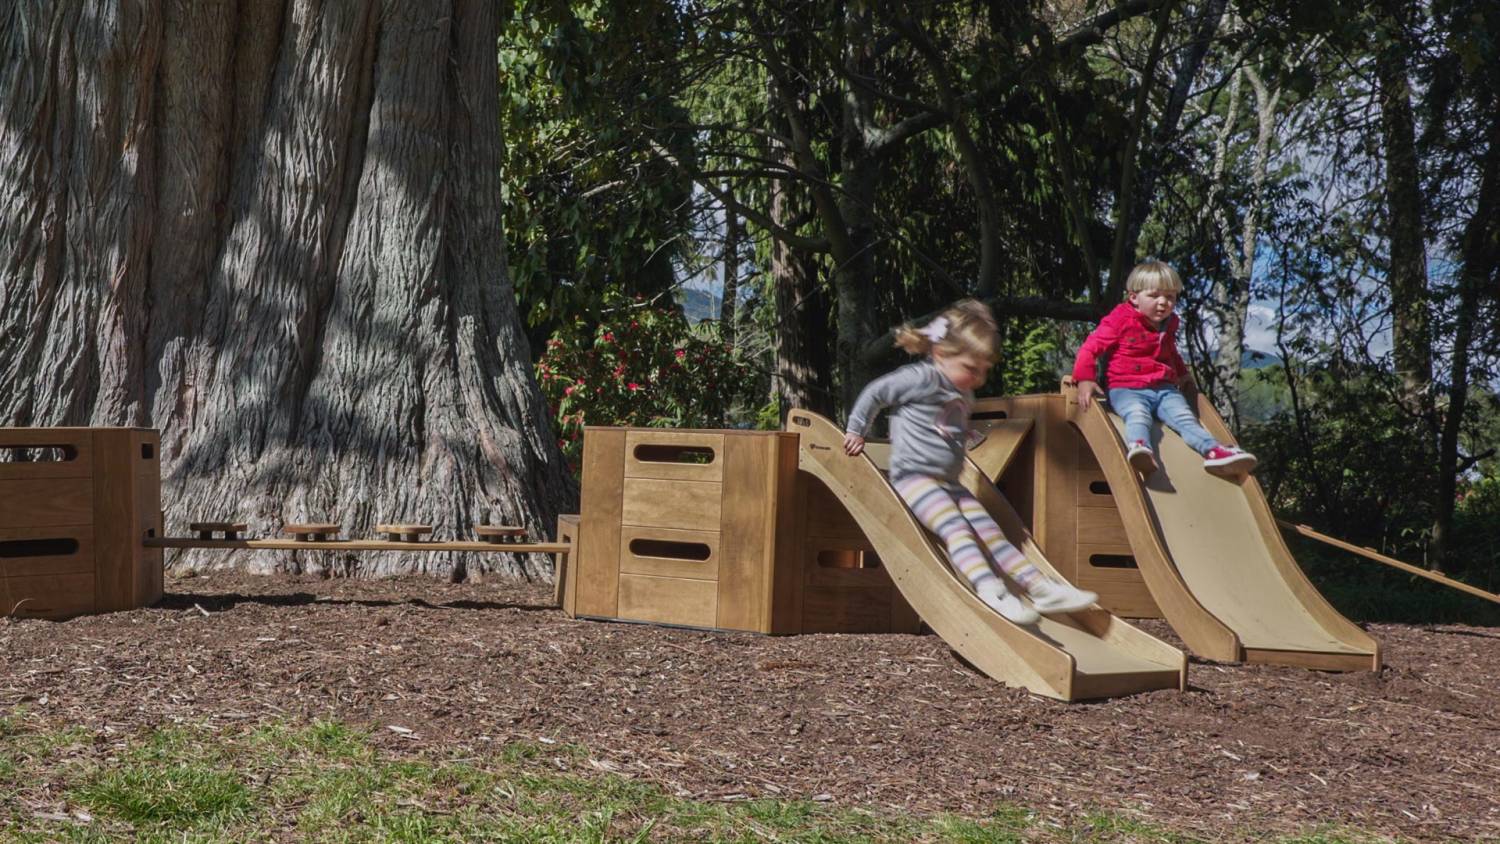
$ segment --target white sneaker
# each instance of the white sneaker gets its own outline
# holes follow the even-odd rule
[[[1029,594],[1037,610],[1043,613],[1065,613],[1086,609],[1094,604],[1098,599],[1098,595],[1090,591],[1081,590],[1065,582],[1046,579],[1041,579],[1029,589]]]
[[[1152,448],[1146,441],[1136,440],[1129,447],[1127,451],[1127,460],[1141,475],[1149,475],[1157,471],[1158,465]]]
[[[1015,595],[1011,594],[998,579],[988,580],[979,586],[976,591],[982,601],[1011,622],[1022,625],[1032,624],[1039,620],[1039,613],[1023,603]]]

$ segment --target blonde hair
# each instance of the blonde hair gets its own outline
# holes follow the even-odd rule
[[[1125,284],[1127,292],[1161,291],[1175,293],[1181,293],[1184,287],[1182,280],[1176,271],[1164,261],[1147,261],[1135,266],[1130,273]]]
[[[913,355],[929,355],[935,350],[945,355],[969,354],[988,360],[992,365],[1000,359],[1000,348],[997,324],[989,307],[973,298],[956,302],[921,330],[908,322],[895,330],[895,345]],[[940,320],[944,320],[941,339],[934,341],[930,335]]]

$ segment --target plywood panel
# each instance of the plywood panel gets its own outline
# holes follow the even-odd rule
[[[782,434],[777,439],[778,460],[777,491],[778,502],[784,502],[776,507],[776,538],[772,580],[771,634],[792,634],[801,632],[802,600],[802,555],[804,483],[798,470],[798,440],[797,436]]]
[[[718,587],[718,625],[723,628],[770,632],[770,600],[778,488],[776,474],[780,466],[776,435],[735,437],[725,441],[725,479],[721,520],[722,554]]]
[[[640,574],[708,580],[717,580],[719,576],[721,536],[716,532],[679,530],[625,526],[621,528],[620,545],[620,569],[622,573]],[[707,553],[707,559],[683,559],[665,554],[675,552],[669,547],[661,547],[660,543],[670,543],[703,548]]]
[[[1160,618],[1161,613],[1139,569],[1133,568],[1094,566],[1089,561],[1095,555],[1105,555],[1131,557],[1133,553],[1128,541],[1100,544],[1079,544],[1078,549],[1078,586],[1099,593],[1101,606],[1118,615],[1134,618]]]
[[[556,602],[568,618],[576,615],[578,551],[578,540],[581,523],[579,514],[559,514],[555,538],[558,543],[570,545],[570,551],[566,556],[559,558],[555,570],[554,597]]]
[[[849,590],[835,587],[809,586],[804,592],[803,632],[808,633],[820,633],[889,632],[892,617],[891,606],[892,588]]]
[[[1116,509],[1116,503],[1103,471],[1098,469],[1079,470],[1076,477],[1077,503],[1079,507]]]
[[[31,527],[86,525],[93,523],[93,484],[90,478],[33,479],[0,481],[0,529]]]
[[[132,458],[134,462],[136,474],[160,479],[160,454],[159,435],[155,430],[147,429],[133,429]]]
[[[1080,551],[1079,558],[1081,562],[1085,559],[1081,550],[1083,545],[1112,545],[1128,547],[1128,537],[1118,511],[1112,508],[1080,508],[1077,514],[1077,540]]]
[[[804,565],[804,583],[810,586],[857,589],[866,588],[886,588],[892,585],[889,573],[879,565],[872,548],[868,543],[855,546],[848,544],[830,544],[813,540],[805,550]],[[844,567],[837,565],[838,559],[846,555],[851,557],[850,562],[862,563],[865,567]],[[829,564],[830,560],[822,559],[825,555],[833,558],[834,565]],[[858,559],[862,553],[869,556]]]
[[[90,428],[0,428],[0,449],[19,447],[26,448],[61,447],[52,456],[65,457],[69,459],[0,463],[0,482],[25,479],[66,478],[87,478],[92,476],[92,440]]]
[[[694,530],[720,530],[722,486],[717,483],[633,478],[623,480],[622,524]],[[585,507],[583,516],[590,517]]]
[[[141,547],[139,543],[140,538],[146,536],[161,536],[163,532],[160,481],[159,475],[150,471],[153,466],[159,467],[159,462],[140,460],[137,453],[137,465],[147,467],[135,476],[135,498],[133,504],[133,513],[135,521],[134,581],[133,606],[151,606],[160,600],[164,592],[163,553],[162,549]]]
[[[863,532],[846,508],[821,482],[809,475],[804,475],[801,482],[803,499],[801,506],[805,514],[807,536],[828,539],[844,539],[857,542],[864,539]]]
[[[624,619],[702,627],[712,627],[716,625],[717,584],[712,581],[623,574],[619,578],[619,617]]]
[[[585,431],[581,501],[581,522],[579,538],[579,554],[575,569],[577,582],[575,607],[578,615],[616,617],[618,608],[618,569],[622,498],[624,446],[625,433],[622,429],[590,428]]]
[[[95,466],[93,485],[96,550],[95,602],[97,611],[105,612],[135,607],[135,584],[136,562],[143,550],[134,511],[135,483],[133,444],[133,432],[129,429],[95,430],[94,436]]]
[[[59,619],[95,612],[95,576],[91,573],[55,574],[0,578],[0,615]]]
[[[1078,576],[1077,537],[1078,510],[1074,493],[1081,439],[1065,419],[1065,410],[1060,396],[1044,405],[1043,421],[1038,424],[1037,512],[1035,516],[1044,553],[1061,575],[1069,581],[1075,581]]]
[[[24,528],[0,530],[0,577],[93,573],[95,564],[92,526],[70,526],[57,528]]]
[[[669,430],[628,430],[625,437],[624,475],[628,478],[642,478],[718,482],[723,479],[725,437],[720,434],[688,432]],[[703,458],[708,462],[697,462]]]

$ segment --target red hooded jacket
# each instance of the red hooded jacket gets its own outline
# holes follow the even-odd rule
[[[1178,383],[1188,371],[1177,349],[1175,337],[1180,321],[1176,314],[1171,314],[1159,331],[1129,303],[1120,304],[1107,315],[1087,338],[1078,351],[1073,372],[1074,381],[1098,381],[1097,364],[1099,357],[1108,354],[1105,379],[1109,388],[1139,388]]]

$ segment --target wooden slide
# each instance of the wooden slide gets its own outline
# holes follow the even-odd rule
[[[1187,664],[1184,653],[1099,608],[1042,620],[1027,626],[1013,624],[985,605],[952,571],[941,548],[913,516],[887,480],[883,471],[889,446],[869,442],[865,454],[851,458],[842,451],[843,431],[818,414],[795,409],[788,417],[787,429],[800,435],[799,468],[818,478],[837,496],[865,532],[898,589],[923,620],[965,660],[995,680],[1049,697],[1067,701],[1114,696],[1162,688],[1185,688]],[[1009,504],[971,462],[965,469],[963,481],[989,510],[1008,537],[1043,571],[1055,575]],[[1012,448],[1021,436],[1011,436]]]
[[[1200,457],[1178,436],[1157,422],[1153,434],[1161,468],[1143,482],[1125,459],[1124,421],[1097,402],[1081,412],[1072,389],[1067,390],[1068,411],[1105,473],[1143,578],[1163,613],[1191,650],[1211,659],[1280,664],[1328,670],[1378,670],[1382,662],[1378,643],[1330,606],[1306,578],[1286,546],[1262,490],[1253,476],[1232,480],[1206,473]],[[1202,424],[1223,443],[1235,442],[1211,404],[1200,395],[1197,407]]]

